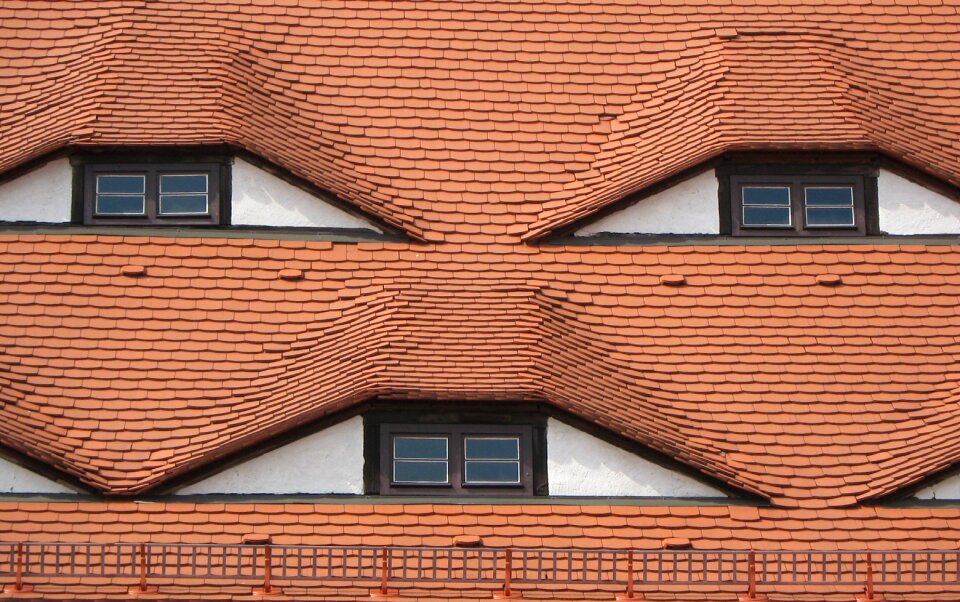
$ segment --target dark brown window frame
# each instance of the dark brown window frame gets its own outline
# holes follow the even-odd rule
[[[862,236],[866,234],[866,217],[864,197],[864,177],[854,175],[810,175],[738,174],[730,176],[731,212],[733,234],[739,236]],[[853,203],[854,225],[821,227],[808,225],[806,221],[804,195],[805,189],[819,186],[838,187],[850,187],[853,192]],[[787,187],[790,191],[791,226],[747,226],[742,223],[743,213],[743,188],[752,186]]]
[[[727,494],[725,502],[732,498],[762,503],[762,499],[753,494],[738,489],[683,462],[611,430],[607,427],[579,417],[553,405],[534,401],[488,402],[467,401],[448,402],[372,398],[335,413],[299,424],[273,437],[202,464],[162,482],[149,491],[149,495],[167,495],[240,464],[356,417],[363,418],[363,495],[372,496],[381,495],[380,426],[388,424],[444,425],[457,424],[500,425],[529,427],[531,431],[531,458],[533,465],[533,497],[549,496],[547,457],[547,423],[554,419],[655,464],[705,483]],[[461,493],[459,499],[475,498],[485,499],[529,497],[526,493],[478,490]],[[382,492],[386,496],[406,496],[422,498],[453,498],[453,492],[446,491],[416,495],[416,491]]]
[[[878,164],[875,158],[829,154],[774,154],[765,158],[752,152],[721,163],[718,167],[721,234],[746,237],[858,237],[880,234],[877,193]],[[854,213],[855,225],[850,227],[806,227],[802,188],[818,185],[833,186],[844,185],[854,189]],[[751,227],[742,225],[742,185],[767,185],[786,186],[791,189],[792,226],[788,227]]]
[[[403,424],[385,423],[380,426],[379,441],[380,493],[392,495],[485,495],[534,495],[534,458],[532,426],[526,425],[479,424]],[[396,483],[393,478],[393,437],[402,436],[436,435],[448,437],[448,483],[444,485]],[[465,482],[464,469],[464,439],[471,436],[480,437],[515,436],[519,437],[520,484],[469,484]]]
[[[82,220],[84,224],[95,225],[147,225],[152,226],[221,225],[223,199],[221,192],[224,166],[217,162],[143,162],[131,163],[90,161],[83,164],[82,205]],[[208,178],[208,213],[200,215],[175,215],[165,216],[159,214],[159,187],[160,175],[206,174]],[[99,215],[95,214],[97,177],[103,175],[127,175],[130,174],[144,175],[145,179],[145,214],[141,216],[123,215]]]
[[[68,154],[73,170],[73,223],[93,226],[196,227],[206,228],[227,226],[230,222],[231,170],[233,152],[225,147],[179,147],[137,146],[133,147],[109,147],[74,150]],[[147,214],[143,216],[98,216],[94,215],[96,175],[138,173],[153,173],[154,186],[147,185]],[[208,173],[208,215],[156,216],[159,197],[159,175],[164,174]]]

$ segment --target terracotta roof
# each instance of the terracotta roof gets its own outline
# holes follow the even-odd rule
[[[453,547],[456,538],[464,535],[479,536],[484,547],[617,549],[660,550],[668,538],[688,539],[694,550],[956,550],[960,535],[960,508],[872,508],[805,510],[745,507],[656,507],[550,504],[499,505],[481,504],[375,504],[248,503],[26,502],[4,501],[0,503],[0,532],[4,533],[3,541],[125,543],[239,544],[250,533],[270,535],[274,545],[397,546]],[[672,592],[700,593],[696,600],[732,600],[736,587],[705,584],[691,587],[653,588],[667,600]],[[857,587],[836,586],[818,590],[821,597],[790,596],[790,588],[780,588],[775,600],[852,600]],[[185,596],[203,587],[204,597],[249,594],[249,589],[195,582],[193,589],[178,590]],[[64,594],[76,591],[76,579],[53,579],[41,589]],[[935,595],[929,589],[924,600],[955,600],[960,588],[956,583]],[[475,598],[478,590],[495,588],[496,584],[459,585]],[[111,583],[104,579],[92,580],[92,591],[111,592]],[[340,584],[336,595],[349,598],[352,590]],[[892,595],[899,588],[887,587],[882,591],[892,599],[908,599]],[[898,591],[920,593],[924,588],[906,586]],[[307,590],[296,599],[313,599]],[[357,597],[366,597],[368,590],[360,589]],[[830,592],[841,594],[836,598],[824,595]],[[430,591],[428,582],[418,586]]]
[[[960,374],[956,362],[960,333],[960,246],[893,245],[545,247],[518,245],[423,245],[231,239],[7,234],[0,237],[0,434],[4,443],[54,466],[107,493],[140,492],[217,457],[371,397],[492,401],[543,400],[679,459],[725,482],[787,506],[845,506],[890,492],[960,460]],[[304,271],[303,281],[284,280],[279,273],[290,268]],[[661,284],[663,275],[685,275],[682,286]],[[840,286],[817,283],[823,274],[841,275]],[[145,266],[145,276],[124,275],[129,265]]]
[[[730,149],[776,147],[876,149],[959,185],[960,16],[956,0],[914,0],[910,2],[739,0],[472,2],[451,6],[443,1],[328,3],[197,1],[98,0],[7,5],[0,10],[0,106],[0,172],[57,148],[72,145],[228,143],[262,155],[417,236],[450,243],[503,241],[537,236],[707,158]]]
[[[239,544],[244,536],[255,532],[270,535],[277,545],[451,546],[458,535],[480,536],[487,547],[661,549],[664,539],[675,537],[691,540],[694,549],[767,550],[908,550],[957,549],[960,538],[960,509],[934,506],[913,508],[871,507],[810,510],[744,506],[649,506],[564,503],[472,504],[438,503],[317,503],[157,501],[60,502],[0,500],[0,529],[4,534],[3,541],[124,542]]]

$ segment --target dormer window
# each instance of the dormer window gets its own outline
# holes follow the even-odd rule
[[[729,185],[732,234],[737,235],[796,236],[858,236],[866,233],[866,218],[864,206],[864,176],[843,176],[800,174],[749,174],[741,171],[730,176]]]
[[[221,221],[221,165],[217,163],[88,163],[84,165],[83,210],[84,223],[99,225],[219,225]]]
[[[546,435],[547,418],[533,405],[512,406],[509,410],[492,411],[485,407],[464,404],[456,406],[416,403],[400,406],[383,401],[364,415],[364,490],[369,494],[412,496],[527,496],[548,494]]]
[[[158,183],[156,193],[152,196],[157,199],[155,217],[201,216],[210,217],[211,189],[210,185],[211,171],[204,171],[196,173],[160,173],[154,176]],[[147,173],[96,173],[94,177],[94,203],[93,218],[142,216],[148,216]]]
[[[428,493],[433,495],[482,494],[531,494],[533,490],[533,463],[531,447],[531,427],[523,426],[450,424],[446,425],[402,424],[391,424],[382,426],[380,466],[384,469],[381,480],[381,492],[411,495]]]
[[[177,173],[163,174],[159,175],[158,206],[158,216],[185,216],[210,215],[210,173],[205,171],[200,173]]]
[[[451,473],[460,474],[462,486],[522,486],[522,472],[521,451],[522,433],[497,435],[482,434],[470,435],[454,432],[428,436],[396,434],[392,438],[392,485],[451,485]],[[451,471],[451,438],[455,444],[462,444],[460,459]]]
[[[902,164],[870,152],[732,152],[646,188],[570,226],[554,241],[563,241],[569,232],[573,239],[636,236],[639,243],[653,237],[689,236],[762,237],[787,241],[799,237],[823,238],[830,237],[856,238],[884,235],[957,234],[960,230],[960,193],[956,188]]]
[[[794,237],[857,237],[880,234],[878,218],[878,180],[881,159],[872,154],[838,153],[751,153],[733,153],[719,160],[716,171],[719,184],[720,234],[737,236]]]

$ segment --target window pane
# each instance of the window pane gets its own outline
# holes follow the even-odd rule
[[[790,206],[790,189],[787,187],[762,187],[744,186],[742,189],[742,197],[743,205],[777,205]]]
[[[446,460],[448,457],[448,443],[446,437],[416,437],[398,436],[394,438],[394,459],[423,459]]]
[[[160,175],[160,194],[175,193],[207,193],[207,174],[176,174],[174,175]]]
[[[469,460],[519,460],[519,438],[513,437],[509,438],[465,438],[465,458]]]
[[[809,187],[805,189],[805,201],[807,206],[853,206],[853,189],[848,187]]]
[[[854,226],[854,212],[852,207],[806,207],[806,221],[808,226]]]
[[[396,460],[394,463],[394,482],[399,483],[433,483],[444,484],[448,482],[448,463],[445,461],[422,461]]]
[[[791,223],[791,213],[789,207],[765,207],[743,206],[743,220],[742,225],[747,226],[789,226]]]
[[[520,483],[520,462],[467,461],[465,464],[465,482],[471,484],[484,484],[488,483],[505,484],[515,484]]]
[[[208,210],[207,194],[194,195],[180,194],[178,195],[160,195],[159,213],[162,215],[181,214],[206,214]]]
[[[96,202],[95,213],[102,215],[143,215],[145,210],[145,197],[142,195],[97,195]]]
[[[100,194],[112,194],[141,195],[145,193],[145,176],[139,175],[98,175],[96,179],[97,188],[96,192]]]

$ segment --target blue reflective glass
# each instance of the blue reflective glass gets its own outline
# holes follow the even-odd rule
[[[160,175],[160,194],[179,193],[207,193],[207,175],[203,174],[172,174],[172,175]]]
[[[141,175],[98,175],[96,179],[96,192],[102,194],[119,194],[136,195],[145,193],[145,177]]]
[[[808,226],[854,226],[854,211],[852,207],[806,207],[806,221]]]
[[[853,206],[853,189],[848,187],[810,187],[805,189],[805,201],[807,206]]]
[[[744,205],[779,205],[790,206],[790,189],[787,187],[751,187],[744,186],[742,189],[742,199]]]
[[[438,483],[442,484],[448,482],[448,477],[447,462],[443,461],[412,461],[398,460],[394,462],[394,482],[401,483]]]
[[[475,459],[486,460],[519,460],[519,438],[465,438],[465,458],[469,460]]]
[[[96,199],[96,213],[102,215],[140,215],[144,214],[145,198],[143,195],[98,195]]]
[[[181,194],[181,195],[160,195],[159,213],[162,215],[179,214],[206,214],[208,211],[208,200],[206,194],[194,195]]]
[[[791,223],[791,216],[790,207],[753,207],[743,206],[743,220],[742,225],[747,226],[789,226]]]
[[[447,439],[438,437],[398,437],[394,437],[394,459],[436,459],[445,460],[448,456]]]
[[[520,466],[519,462],[499,462],[477,461],[467,461],[465,464],[465,483],[520,483]]]

